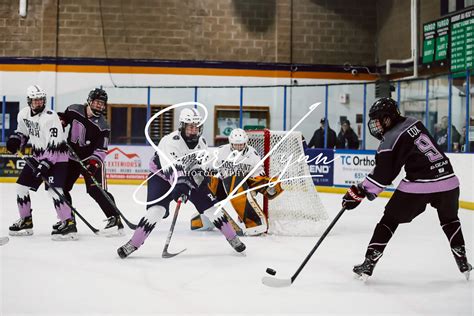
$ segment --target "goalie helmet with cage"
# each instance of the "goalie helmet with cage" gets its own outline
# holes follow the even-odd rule
[[[37,85],[34,85],[27,88],[27,103],[33,113],[36,114],[41,112],[44,110],[46,103],[46,94],[44,90]],[[38,106],[37,103],[33,104],[33,100],[42,100],[42,104]]]
[[[89,106],[93,114],[96,116],[103,114],[105,115],[105,109],[107,105],[108,97],[108,96],[105,90],[99,88],[95,88],[95,89],[90,91],[88,96],[87,103]],[[98,107],[94,104],[93,103],[94,100],[98,100],[103,102],[103,106],[98,106]]]
[[[239,128],[234,128],[236,129],[233,129],[229,136],[229,143],[231,147],[232,150],[242,151],[246,151],[244,150],[247,149],[247,144],[249,139],[247,134],[244,130]]]
[[[369,118],[368,127],[371,135],[380,140],[382,140],[385,133],[389,130],[400,120],[401,116],[396,101],[390,98],[381,98],[375,102],[372,106],[369,111]]]
[[[202,121],[202,117],[197,109],[193,108],[185,108],[180,112],[179,119],[179,131],[183,139],[187,142],[197,142],[201,136],[203,131]]]

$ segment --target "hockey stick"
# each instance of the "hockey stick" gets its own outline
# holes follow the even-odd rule
[[[107,200],[112,206],[116,212],[122,218],[129,228],[135,230],[137,226],[129,221],[125,217],[120,211],[117,207],[115,203],[105,191],[92,174],[89,174],[89,176],[93,182],[99,189],[100,191]],[[87,167],[84,164],[74,150],[68,143],[67,146],[70,152],[77,161],[86,172],[88,173]]]
[[[8,237],[0,237],[0,246],[2,246],[8,243],[9,239]]]
[[[312,256],[316,250],[325,238],[342,215],[346,209],[343,207],[336,216],[325,231],[311,251],[306,257],[303,262],[296,271],[291,278],[284,279],[266,276],[262,277],[262,284],[272,287],[287,287],[291,285],[295,280],[306,264]],[[276,271],[270,268],[266,268],[266,272],[272,276],[276,274]]]
[[[44,183],[48,185],[48,187],[52,189],[59,198],[71,208],[72,212],[80,218],[86,226],[94,232],[94,234],[98,234],[99,230],[94,227],[79,213],[77,211],[67,199],[61,194],[59,192],[55,187],[51,185],[45,176],[41,175],[41,177]],[[28,166],[34,171],[37,170],[25,156],[19,151],[17,151],[18,156],[23,159]]]
[[[174,214],[173,218],[164,248],[162,254],[162,258],[171,258],[178,255],[186,250],[186,248],[182,250],[177,253],[169,253],[168,250],[169,245],[173,234],[175,225],[178,217],[179,211],[182,203],[182,199],[181,196],[178,200]]]

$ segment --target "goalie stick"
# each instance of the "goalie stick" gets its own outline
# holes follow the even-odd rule
[[[73,213],[79,217],[83,222],[94,234],[98,234],[99,230],[94,227],[79,213],[77,211],[67,199],[61,194],[59,192],[54,186],[51,186],[48,180],[45,176],[41,176],[42,179],[44,183],[48,185],[48,187],[52,189],[62,202],[66,203],[71,209]],[[37,167],[36,169],[29,160],[19,151],[17,151],[17,155],[24,160],[27,165],[34,171],[36,171]]]
[[[295,280],[306,264],[310,259],[319,246],[325,238],[342,215],[346,209],[343,207],[336,216],[327,228],[316,244],[293,275],[291,278],[277,278],[272,276],[276,274],[276,271],[270,268],[265,271],[273,277],[265,276],[262,279],[262,284],[272,287],[287,287],[291,285]]]
[[[182,199],[181,196],[178,200],[175,211],[173,217],[173,218],[164,248],[162,254],[162,258],[171,258],[178,255],[186,250],[186,248],[176,253],[169,253],[168,250],[169,245],[172,237],[179,212],[182,203]]]
[[[8,243],[9,242],[9,238],[7,237],[0,237],[0,246],[2,246]]]
[[[124,221],[130,229],[135,230],[137,227],[137,225],[132,223],[125,218],[125,217],[117,207],[115,203],[110,197],[107,193],[97,181],[93,175],[89,174],[89,176],[93,182],[99,189],[102,194],[112,206],[116,212]],[[86,172],[88,172],[86,167],[79,157],[68,143],[67,146],[70,152],[76,160]]]

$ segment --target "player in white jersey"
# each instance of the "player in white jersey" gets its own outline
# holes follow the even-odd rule
[[[213,206],[215,202],[215,198],[209,190],[203,174],[203,164],[208,156],[206,143],[202,136],[202,118],[197,110],[186,108],[181,111],[179,118],[180,126],[178,130],[163,137],[158,146],[162,154],[155,153],[150,164],[151,173],[148,180],[147,193],[147,213],[140,221],[130,241],[117,250],[120,257],[125,258],[141,246],[159,221],[168,215],[170,201],[180,199],[184,204],[189,199],[200,213],[205,212],[215,225],[223,234],[232,247],[238,252],[245,250],[245,245],[240,241],[232,227],[223,213]],[[165,197],[170,188],[176,176],[177,182],[171,193]],[[169,160],[176,167],[176,174],[170,166]],[[164,197],[160,202],[155,200]]]
[[[45,109],[46,101],[46,94],[39,86],[35,85],[27,88],[27,99],[28,107],[22,109],[18,114],[18,126],[14,134],[10,136],[7,142],[7,149],[14,154],[29,142],[32,147],[32,158],[27,158],[35,168],[34,171],[26,164],[17,181],[17,203],[20,215],[20,219],[9,228],[9,234],[13,236],[33,234],[33,227],[31,203],[29,190],[36,191],[43,181],[44,176],[53,187],[62,195],[67,170],[68,152],[66,144],[66,136],[58,116],[54,111]],[[52,198],[58,217],[62,222],[57,229],[52,231],[52,240],[67,240],[76,239],[76,225],[69,206],[50,188],[46,185],[48,192]]]
[[[220,201],[224,200],[256,166],[257,168],[243,184],[239,187],[234,195],[241,193],[257,186],[261,186],[274,180],[266,177],[260,155],[256,151],[252,146],[248,145],[248,135],[243,129],[235,128],[229,136],[229,143],[218,148],[215,162],[210,167],[216,167],[217,176],[210,179],[209,188],[217,198]],[[282,192],[281,185],[276,183],[276,185],[263,187],[254,191],[250,191],[239,196],[232,198],[231,203],[237,214],[240,221],[245,224],[245,229],[244,233],[247,235],[258,235],[266,232],[268,227],[266,217],[255,198],[258,191],[270,199],[274,198]],[[191,220],[191,230],[207,230],[213,228],[212,224],[204,215],[196,214]]]

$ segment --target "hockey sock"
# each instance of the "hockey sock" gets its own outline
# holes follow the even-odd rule
[[[108,218],[114,216],[112,217],[118,216],[117,212],[116,212],[114,207],[108,200],[100,190],[95,185],[90,188],[89,195],[95,200],[102,210],[106,216]],[[105,191],[104,191],[110,198],[111,200],[115,202],[114,198],[113,197],[109,192]]]
[[[62,221],[73,218],[72,217],[72,212],[70,207],[54,192],[52,188],[49,188],[48,191],[49,195],[52,197],[54,206],[56,210],[58,218]],[[62,188],[56,188],[56,189],[60,195],[64,196]]]
[[[214,225],[216,228],[220,230],[227,240],[231,240],[235,238],[237,234],[231,224],[228,220],[224,214],[221,209],[216,213],[217,207],[214,206],[204,212],[204,213]]]
[[[367,249],[366,256],[368,256],[370,252],[369,249],[370,248],[374,249],[382,253],[393,235],[399,224],[385,215],[384,215],[380,221],[376,226],[374,232]]]
[[[17,185],[17,204],[21,218],[25,218],[31,216],[31,201],[29,193],[29,187],[22,185]]]
[[[69,191],[63,191],[63,196],[67,199],[65,200],[69,200],[67,201],[72,204],[72,198]]]
[[[454,220],[446,223],[442,223],[441,226],[449,241],[451,249],[452,248],[465,245],[460,222],[458,218]]]
[[[163,217],[166,211],[166,210],[163,206],[155,205],[147,209],[146,215],[140,220],[130,241],[131,244],[136,247],[139,248],[144,242],[156,225]]]

